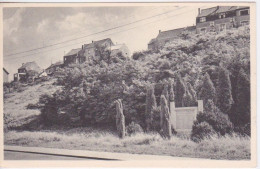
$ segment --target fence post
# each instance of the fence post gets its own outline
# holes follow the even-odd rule
[[[198,100],[198,112],[202,112],[203,114],[203,100]]]
[[[175,106],[175,102],[170,102],[170,110],[171,116],[170,114],[171,119],[171,123],[173,128],[176,130],[176,115]]]

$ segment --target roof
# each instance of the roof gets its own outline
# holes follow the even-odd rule
[[[47,69],[57,66],[63,65],[63,62],[61,61],[59,61],[55,63],[50,65]]]
[[[218,6],[214,7],[205,9],[202,9],[200,13],[197,17],[201,17],[205,16],[212,15],[225,12],[237,10],[239,9],[248,8],[247,6]]]
[[[5,74],[9,74],[9,73],[4,67],[3,70],[3,71],[7,73]]]
[[[156,40],[156,38],[152,38],[154,39],[151,39],[149,43],[148,44],[148,45],[154,43]]]
[[[119,49],[124,46],[126,45],[124,44],[116,44],[118,45],[111,46],[111,50],[115,50]]]
[[[69,56],[77,54],[81,49],[82,48],[76,48],[78,49],[73,49],[64,56]]]
[[[84,48],[93,48],[95,44],[96,45],[100,45],[100,46],[104,44],[104,42],[109,41],[113,44],[111,45],[114,45],[111,39],[109,38],[105,38],[107,39],[103,39],[98,41],[93,41],[93,42],[88,44],[84,44]]]
[[[41,70],[41,69],[37,64],[37,63],[33,61],[34,62],[28,62],[23,64],[19,69],[26,69],[28,71],[32,70],[35,71],[40,72]]]

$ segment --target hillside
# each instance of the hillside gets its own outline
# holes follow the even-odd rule
[[[21,92],[16,91],[11,93],[7,93],[5,94],[4,105],[4,118],[5,128],[18,128],[29,123],[41,114],[39,109],[27,109],[28,104],[35,104],[38,102],[40,95],[45,94],[52,94],[60,87],[53,85],[54,80],[50,80],[50,81],[43,82],[35,85],[22,87]]]

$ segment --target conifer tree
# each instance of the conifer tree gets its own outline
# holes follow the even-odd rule
[[[184,95],[183,98],[183,103],[185,107],[189,107],[193,105],[193,100],[192,96],[188,90],[186,90]]]
[[[123,112],[123,108],[122,103],[120,99],[119,98],[116,102],[116,112],[117,110],[116,119],[116,124],[118,135],[120,138],[124,138],[126,133],[125,130],[125,118]]]
[[[167,101],[168,106],[169,104],[169,96],[168,89],[168,85],[166,82],[164,85],[164,88],[162,92],[162,95],[164,95]]]
[[[215,101],[216,100],[215,96],[216,98],[216,91],[212,81],[211,80],[207,72],[204,76],[203,81],[203,82],[200,92],[200,99],[202,99],[205,105],[207,105],[205,104],[209,101],[207,100],[211,100]]]
[[[234,117],[231,118],[234,123],[234,125],[239,126],[243,126],[247,124],[250,124],[250,79],[243,69],[241,69],[238,74],[237,83],[236,93],[237,95],[237,100],[235,104],[236,110],[233,115]]]
[[[146,127],[147,131],[150,131],[152,126],[153,118],[153,113],[154,111],[157,107],[156,99],[154,93],[154,88],[155,87],[151,86],[147,88],[146,99]]]
[[[175,91],[176,95],[175,96],[176,106],[179,107],[183,106],[183,97],[185,93],[185,86],[183,80],[182,80],[180,75],[177,75],[176,87]]]
[[[174,90],[173,83],[170,83],[169,96],[169,100],[170,102],[174,102],[175,100]]]
[[[193,87],[192,87],[190,83],[187,83],[187,89],[191,95],[192,99],[192,106],[195,106],[197,102],[197,96],[196,92]]]
[[[229,75],[229,72],[224,68],[220,68],[218,76],[218,80],[217,95],[217,105],[220,110],[224,113],[227,114],[229,111],[233,103],[232,92],[231,83]]]
[[[171,128],[170,117],[170,112],[168,106],[167,101],[164,95],[162,95],[160,100],[161,116],[161,122],[162,120],[161,126],[161,130],[163,137],[170,138],[172,134]]]

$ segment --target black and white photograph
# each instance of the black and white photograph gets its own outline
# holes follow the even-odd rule
[[[108,3],[90,3],[61,5],[55,4],[8,4],[2,3],[2,7],[3,113],[3,160],[7,162],[57,160],[68,162],[72,160],[106,162],[141,160],[164,160],[171,161],[177,160],[184,164],[190,161],[209,161],[243,162],[250,167],[256,165],[256,97],[255,93],[256,87],[256,42],[251,33],[255,33],[255,3]]]

